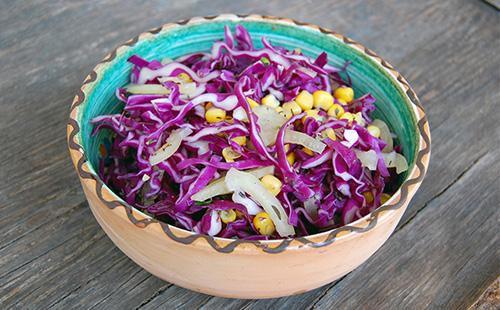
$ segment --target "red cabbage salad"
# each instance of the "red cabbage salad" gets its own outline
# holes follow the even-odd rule
[[[124,105],[122,113],[95,117],[91,123],[95,125],[93,134],[104,129],[112,131],[112,142],[107,155],[99,161],[99,177],[129,204],[162,221],[194,232],[218,237],[263,240],[311,235],[350,223],[370,213],[390,198],[390,185],[397,176],[408,169],[407,161],[401,154],[401,146],[395,146],[392,133],[383,121],[371,117],[376,99],[370,94],[354,94],[347,71],[349,62],[340,68],[329,65],[324,51],[315,60],[303,55],[300,49],[290,50],[271,44],[266,38],[262,38],[263,49],[255,47],[247,30],[238,24],[234,33],[226,26],[224,41],[214,42],[210,52],[189,54],[178,58],[149,61],[135,55],[127,60],[133,64],[129,84],[116,90],[116,96]]]

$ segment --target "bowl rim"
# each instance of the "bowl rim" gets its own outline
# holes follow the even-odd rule
[[[311,24],[297,21],[292,19],[273,16],[255,15],[220,14],[215,16],[196,17],[166,24],[142,33],[117,47],[93,68],[91,72],[85,79],[73,101],[70,110],[70,116],[67,126],[68,147],[74,165],[81,180],[93,181],[98,199],[111,209],[122,206],[128,219],[137,227],[144,228],[151,224],[159,224],[167,237],[175,241],[184,244],[204,244],[195,241],[202,239],[215,250],[222,253],[229,253],[248,244],[267,253],[279,253],[289,249],[296,249],[308,246],[316,248],[330,245],[336,240],[349,238],[357,234],[368,231],[391,216],[396,211],[407,203],[415,193],[423,179],[429,164],[430,156],[430,128],[425,112],[417,96],[405,78],[391,65],[371,50],[351,39],[334,31]],[[87,94],[93,90],[93,84],[116,56],[128,47],[133,47],[136,43],[174,28],[195,24],[208,23],[213,21],[243,21],[271,23],[278,23],[320,32],[334,39],[338,40],[368,57],[374,64],[384,70],[390,77],[397,88],[401,90],[417,123],[418,139],[418,148],[413,168],[399,188],[385,204],[361,218],[347,225],[316,234],[300,237],[270,240],[246,240],[215,237],[186,230],[157,220],[126,203],[107,186],[100,179],[90,167],[84,150],[80,143],[81,135],[78,117],[80,108],[86,102]]]

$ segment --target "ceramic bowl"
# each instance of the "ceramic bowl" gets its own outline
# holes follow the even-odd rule
[[[302,293],[338,279],[367,260],[390,236],[422,181],[429,163],[430,151],[429,126],[423,109],[407,81],[389,64],[372,51],[352,40],[335,32],[316,26],[277,17],[221,15],[216,17],[195,18],[165,25],[141,34],[120,46],[98,64],[85,80],[72,105],[67,130],[70,153],[93,214],[108,236],[122,251],[139,265],[157,277],[195,291],[218,296],[240,298],[270,298]],[[291,239],[267,241],[246,241],[213,237],[198,234],[157,221],[127,204],[104,184],[96,174],[96,167],[104,145],[109,142],[103,131],[95,137],[90,136],[92,127],[88,121],[98,115],[118,112],[114,92],[116,88],[127,83],[131,65],[125,60],[134,53],[148,59],[174,58],[191,52],[208,50],[214,41],[223,38],[223,28],[225,24],[233,26],[240,22],[250,31],[258,47],[261,36],[267,36],[273,43],[293,49],[298,47],[307,55],[315,57],[322,51],[328,52],[330,63],[339,66],[349,59],[353,62],[349,69],[356,94],[370,92],[377,98],[377,117],[385,120],[397,135],[409,164],[409,170],[399,181],[400,185],[393,197],[377,210],[347,226],[310,236]]]

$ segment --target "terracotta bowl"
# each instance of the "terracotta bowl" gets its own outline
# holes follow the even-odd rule
[[[336,280],[356,268],[370,257],[390,236],[422,181],[429,163],[430,151],[429,126],[423,109],[407,81],[389,64],[373,52],[356,42],[335,32],[312,25],[275,17],[222,15],[214,17],[198,18],[168,24],[141,34],[120,46],[98,64],[85,80],[72,105],[67,129],[69,150],[93,214],[112,241],[128,256],[143,268],[160,278],[191,290],[218,296],[240,298],[270,298],[302,293]],[[346,226],[319,234],[292,239],[268,241],[246,241],[211,237],[190,232],[158,221],[128,205],[102,182],[95,172],[100,153],[109,138],[102,132],[95,137],[90,136],[92,128],[88,120],[98,115],[118,112],[113,90],[127,83],[131,65],[125,60],[134,53],[148,59],[174,58],[184,54],[209,49],[213,41],[223,39],[223,25],[232,25],[242,23],[253,36],[257,45],[261,36],[266,35],[272,42],[292,49],[298,47],[306,54],[313,57],[327,50],[331,64],[340,65],[347,60],[354,61],[349,70],[356,93],[371,92],[377,99],[377,117],[385,120],[397,135],[409,164],[409,171],[399,181],[399,188],[390,200],[374,212]]]

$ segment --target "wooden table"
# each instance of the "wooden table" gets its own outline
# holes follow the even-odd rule
[[[281,1],[221,1],[217,0],[149,1],[145,6],[132,1],[64,2],[42,0],[35,4],[24,1],[0,1],[0,242],[0,308],[65,308],[74,307],[111,309],[173,307],[199,308],[386,308],[390,309],[437,308],[465,309],[474,304],[484,307],[498,305],[498,285],[495,281],[500,273],[499,242],[498,236],[500,193],[500,14],[492,7],[478,0],[438,1]],[[66,122],[71,101],[87,73],[110,49],[143,31],[168,22],[199,15],[213,15],[221,12],[254,13],[284,16],[334,29],[370,47],[398,68],[414,87],[425,107],[430,120],[433,144],[431,165],[426,179],[394,234],[382,248],[363,265],[337,282],[298,296],[268,300],[231,300],[194,293],[158,279],[141,269],[114,246],[92,216],[69,158],[66,146]],[[490,291],[483,299],[479,297],[491,286]]]

